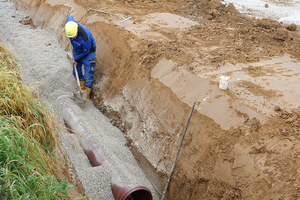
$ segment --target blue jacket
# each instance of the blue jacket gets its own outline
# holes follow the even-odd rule
[[[67,18],[66,22],[73,21],[77,23],[78,25],[78,34],[76,38],[75,39],[69,38],[71,43],[73,47],[74,59],[77,63],[79,62],[87,56],[88,54],[96,51],[96,43],[93,36],[89,30],[86,27],[79,23],[75,21],[73,16],[71,15]]]

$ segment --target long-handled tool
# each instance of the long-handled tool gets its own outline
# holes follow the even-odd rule
[[[75,66],[73,65],[75,72],[75,74],[78,86],[79,86],[79,91],[77,91],[73,92],[73,96],[75,97],[75,101],[79,104],[84,104],[86,102],[87,98],[87,92],[88,94],[87,90],[82,90],[80,85],[78,73],[76,64]]]
[[[126,18],[122,15],[114,13],[104,11],[100,10],[92,9],[94,8],[89,8],[88,11],[90,10],[99,12],[107,14],[109,14],[122,17],[124,19],[120,21],[120,23],[125,22],[127,20],[131,19],[131,16],[130,16]]]
[[[178,148],[177,153],[175,157],[175,159],[172,166],[169,177],[168,178],[167,183],[163,192],[163,194],[161,200],[164,200],[170,183],[172,176],[173,175],[176,163],[181,149],[181,147],[183,143],[186,133],[190,120],[192,116],[193,111],[195,107],[195,105],[199,96],[200,95],[197,95],[196,100],[194,102],[192,107],[187,121],[186,124],[181,140],[181,141]]]

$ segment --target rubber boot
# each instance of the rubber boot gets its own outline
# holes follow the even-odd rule
[[[91,100],[90,99],[91,90],[93,90],[91,88],[87,88],[87,101]]]
[[[81,83],[80,84],[81,90],[85,90],[86,88],[86,86],[84,84],[84,80],[79,82]]]

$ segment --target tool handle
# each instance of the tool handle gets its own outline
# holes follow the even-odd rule
[[[73,65],[75,72],[77,83],[81,91],[81,89],[79,79],[77,69],[77,65]]]
[[[100,10],[95,10],[97,9],[89,8],[91,9],[87,9],[90,10],[95,11],[108,14],[116,15],[118,14],[113,13]]]

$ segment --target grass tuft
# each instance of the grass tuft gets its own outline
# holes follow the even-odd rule
[[[73,185],[69,185],[65,179],[59,182],[54,175],[58,174],[54,166],[57,160],[55,154],[60,148],[58,140],[58,136],[55,130],[61,130],[54,115],[48,111],[44,103],[38,100],[35,96],[37,93],[37,89],[23,84],[19,74],[17,65],[18,61],[14,55],[0,42],[0,131],[0,200],[13,199],[67,199],[67,195],[66,190],[74,187]]]

